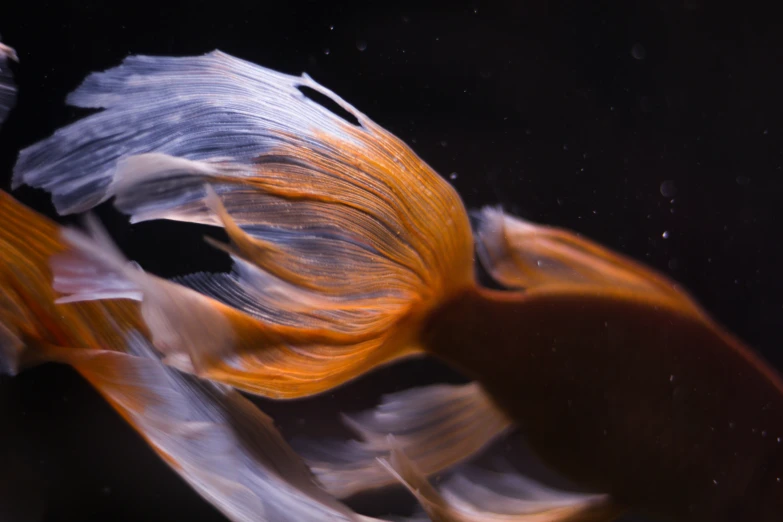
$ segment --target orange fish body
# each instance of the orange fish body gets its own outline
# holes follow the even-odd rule
[[[584,488],[608,493],[617,504],[633,510],[685,521],[779,520],[783,511],[783,443],[783,387],[779,378],[753,356],[738,341],[705,320],[667,306],[654,307],[629,297],[558,293],[492,297],[483,292],[469,292],[442,310],[434,319],[431,351],[482,383],[489,394],[518,424],[535,451],[552,467]]]

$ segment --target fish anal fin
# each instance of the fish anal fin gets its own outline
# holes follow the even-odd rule
[[[394,480],[379,464],[377,458],[386,456],[391,449],[391,441],[427,475],[433,475],[474,456],[509,429],[512,423],[496,406],[476,382],[463,385],[436,385],[402,391],[385,396],[376,408],[356,415],[344,416],[344,421],[359,439],[336,444],[326,444],[315,441],[302,441],[297,447],[306,459],[325,489],[339,498],[344,498],[362,491],[394,484]]]
[[[401,449],[393,449],[388,458],[379,459],[382,465],[415,496],[426,513],[433,521],[446,522],[611,522],[624,512],[603,495],[587,495],[549,490],[544,493],[542,488],[528,479],[524,480],[524,489],[513,493],[508,492],[505,484],[493,482],[492,477],[484,483],[473,483],[458,472],[447,480],[438,490],[430,484],[426,477]],[[504,475],[500,480],[508,480]]]

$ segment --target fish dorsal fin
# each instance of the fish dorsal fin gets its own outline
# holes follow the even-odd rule
[[[627,257],[623,256],[564,229],[539,225],[503,213],[499,208],[486,207],[476,214],[478,225],[475,233],[478,252],[481,263],[494,279],[505,287],[530,292],[547,292],[606,293],[618,295],[627,295],[669,303],[681,310],[701,316],[702,312],[692,299],[676,284],[664,276]]]
[[[479,384],[475,382],[463,385],[441,384],[411,389],[384,396],[380,405],[372,410],[345,417],[346,423],[359,439],[334,444],[323,441],[306,441],[296,446],[327,491],[342,499],[360,492],[392,484],[396,482],[377,461],[377,457],[385,457],[392,448],[389,444],[389,435],[394,436],[394,443],[427,475],[433,475],[477,454],[511,427],[511,421],[492,401]]]

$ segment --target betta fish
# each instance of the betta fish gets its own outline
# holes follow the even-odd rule
[[[410,489],[432,520],[609,521],[629,512],[679,522],[780,521],[783,517],[783,381],[767,363],[709,317],[693,298],[666,276],[566,230],[538,225],[490,208],[475,213],[475,228],[457,192],[400,140],[313,79],[282,74],[217,52],[195,57],[128,57],[121,66],[90,76],[67,100],[73,106],[100,110],[21,152],[13,182],[49,190],[59,214],[82,213],[109,199],[135,223],[163,219],[223,227],[230,242],[210,241],[234,260],[231,274],[193,274],[167,282],[128,262],[94,220],[86,233],[65,229],[56,241],[64,246],[51,261],[53,287],[31,297],[12,271],[4,283],[26,296],[15,310],[28,310],[41,300],[74,311],[96,307],[115,339],[98,328],[90,346],[136,362],[139,353],[156,355],[176,375],[275,399],[303,398],[330,390],[380,366],[408,357],[430,355],[458,370],[473,382],[459,386],[436,385],[393,394],[374,412],[351,422],[362,441],[301,452],[324,490],[339,498],[399,481]],[[518,429],[541,460],[580,490],[553,492],[516,476],[523,488],[504,496],[510,480],[472,480],[464,476],[437,492],[427,479],[464,461],[508,429]],[[12,319],[2,318],[16,360],[67,360],[69,336],[34,344],[38,326],[21,332]],[[207,468],[191,473],[195,450],[172,461],[207,499],[214,484],[199,483]],[[107,364],[93,369],[93,379],[110,388],[121,372]],[[132,406],[148,397],[141,386],[122,388],[122,399]],[[476,277],[475,257],[502,290],[483,287]],[[234,474],[232,486],[251,488],[256,482],[250,475]],[[313,91],[337,104],[340,114],[312,99]],[[129,420],[144,433],[144,408]],[[217,459],[198,464],[224,469]],[[39,328],[58,328],[57,317]]]

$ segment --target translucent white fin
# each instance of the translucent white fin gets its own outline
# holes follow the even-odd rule
[[[68,99],[73,105],[105,109],[68,126],[20,154],[13,180],[49,190],[60,213],[85,210],[110,197],[136,221],[162,218],[224,226],[232,243],[222,246],[237,262],[231,277],[199,275],[184,280],[190,287],[207,290],[212,302],[241,314],[229,320],[237,339],[200,373],[252,392],[275,397],[299,397],[327,390],[377,366],[422,350],[418,336],[427,316],[451,295],[473,285],[473,242],[466,213],[455,190],[399,140],[312,79],[281,74],[217,52],[199,57],[128,57],[121,66],[90,76]],[[305,95],[313,91],[332,100],[359,123],[350,122]],[[264,344],[247,317],[264,326]],[[244,325],[232,325],[241,316]]]
[[[593,292],[631,293],[638,296],[644,295],[651,299],[664,300],[692,313],[702,315],[698,307],[687,294],[672,281],[640,264],[566,230],[539,225],[504,214],[500,209],[487,207],[473,215],[478,221],[476,232],[478,254],[482,264],[496,281],[509,288],[522,289],[529,291],[546,291],[563,289]]]
[[[235,347],[236,332],[221,312],[225,307],[191,290],[146,273],[127,261],[93,216],[88,216],[86,222],[89,236],[72,229],[63,229],[63,240],[74,248],[52,259],[55,290],[68,294],[60,302],[82,302],[100,298],[109,299],[122,299],[130,296],[141,300],[141,313],[150,332],[155,348],[168,356],[188,355],[188,365],[183,368],[198,371],[208,365],[210,360],[218,359]]]
[[[16,85],[14,81],[13,75],[8,64],[9,60],[18,61],[17,53],[11,48],[0,42],[0,126],[4,122],[16,102],[17,92]]]
[[[434,488],[415,464],[400,449],[394,449],[389,458],[382,458],[378,461],[414,495],[431,520],[445,522],[478,522],[485,521],[508,522],[609,522],[616,519],[621,513],[604,495],[587,495],[553,490],[526,478],[517,475],[472,471],[469,475],[457,474],[446,481],[439,491]]]
[[[373,520],[356,514],[320,489],[306,466],[287,444],[270,419],[238,393],[226,387],[203,381],[166,367],[155,358],[143,337],[130,334],[129,354],[81,350],[62,350],[61,354],[81,373],[146,440],[165,461],[206,500],[234,522],[289,521],[324,521]]]
[[[492,402],[477,383],[463,385],[435,385],[386,395],[378,407],[355,416],[345,417],[345,421],[360,439],[341,443],[331,444],[320,441],[308,441],[296,446],[327,491],[342,499],[359,492],[395,483],[394,479],[378,462],[376,458],[386,456],[392,448],[389,435],[394,436],[394,447],[400,447],[427,476],[437,473],[476,454],[509,428],[512,422]]]

